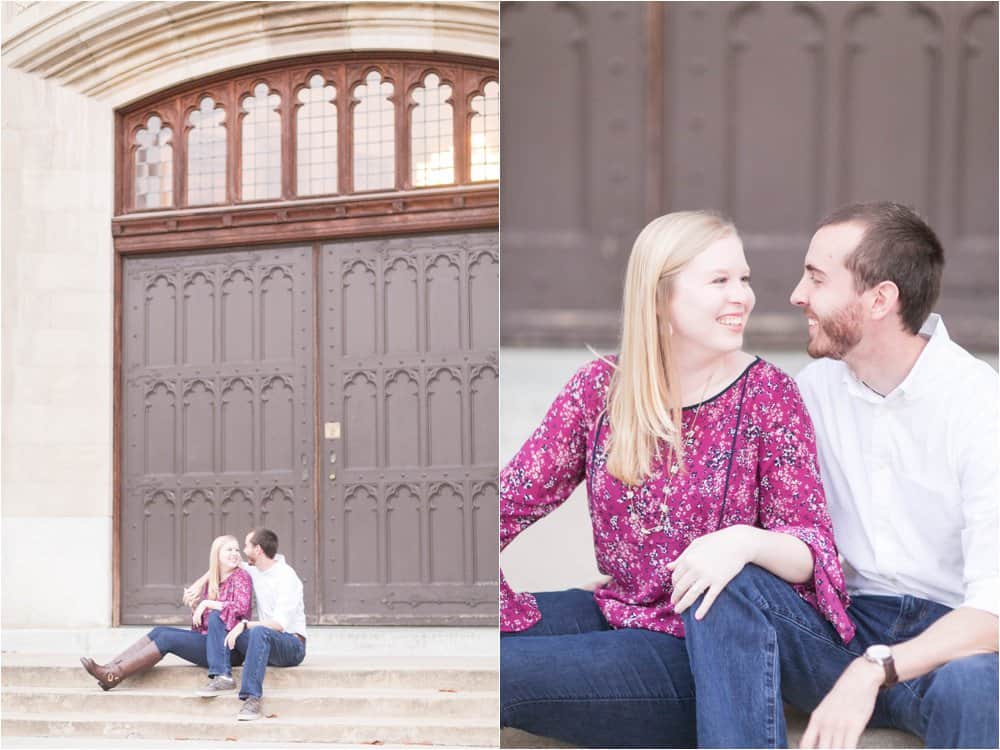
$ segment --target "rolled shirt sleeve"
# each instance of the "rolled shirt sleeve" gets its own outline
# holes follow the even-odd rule
[[[220,617],[225,625],[227,630],[231,630],[239,621],[250,617],[252,606],[252,593],[253,589],[251,577],[247,572],[241,569],[236,569],[224,583],[224,591],[220,593],[220,601],[224,604],[220,612]]]
[[[814,428],[794,381],[786,376],[776,389],[770,411],[769,427],[762,436],[758,469],[760,473],[760,518],[762,527],[770,531],[789,534],[799,539],[808,546],[813,558],[813,575],[809,582],[793,585],[799,595],[818,610],[832,625],[845,643],[853,638],[855,629],[846,612],[850,602],[833,535],[832,523],[828,513],[817,458]]]
[[[1000,473],[998,469],[998,442],[997,431],[998,407],[995,382],[992,389],[987,388],[976,414],[970,414],[963,435],[964,441],[959,456],[959,479],[963,525],[961,536],[963,568],[964,599],[961,606],[970,607],[1000,615],[1000,577],[998,573],[998,503],[1000,499]]]
[[[585,476],[585,469],[588,433],[592,425],[588,396],[593,395],[595,380],[610,371],[610,366],[598,359],[580,368],[554,400],[542,422],[517,453],[502,470],[500,477],[500,544],[502,550],[522,531],[566,501]],[[505,632],[522,631],[535,624],[541,617],[534,597],[529,593],[514,593],[500,572],[500,594],[501,630]]]

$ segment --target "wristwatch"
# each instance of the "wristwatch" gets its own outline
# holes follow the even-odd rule
[[[898,683],[898,676],[890,647],[882,644],[876,644],[868,647],[864,653],[864,658],[869,662],[880,665],[884,670],[885,678],[881,686],[884,689],[890,688]]]

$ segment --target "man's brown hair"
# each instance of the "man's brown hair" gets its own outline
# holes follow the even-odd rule
[[[278,538],[276,533],[266,528],[257,528],[252,532],[251,543],[255,545],[259,545],[266,556],[270,559],[274,559],[278,549]]]
[[[931,312],[939,296],[944,262],[943,249],[935,233],[914,210],[906,206],[890,202],[854,203],[836,210],[818,225],[817,230],[832,225],[855,223],[864,227],[864,233],[856,248],[845,260],[846,268],[852,272],[856,289],[859,293],[867,290],[884,281],[892,281],[899,290],[899,314],[905,329],[916,335]]]

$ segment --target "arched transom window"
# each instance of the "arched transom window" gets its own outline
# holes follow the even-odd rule
[[[452,88],[441,81],[435,73],[429,73],[413,93],[414,106],[411,132],[412,144],[412,181],[415,186],[450,184],[454,182],[454,154]]]
[[[459,60],[409,59],[389,54],[385,60],[356,54],[347,57],[268,66],[242,75],[210,79],[129,107],[121,116],[119,213],[305,199],[472,184],[499,180],[499,86],[494,63]]]
[[[152,114],[148,119],[146,125],[136,132],[134,156],[134,179],[136,207],[142,209],[169,206],[173,205],[173,162],[172,133],[170,127],[164,127],[160,118]]]

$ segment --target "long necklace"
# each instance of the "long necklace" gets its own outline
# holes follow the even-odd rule
[[[662,502],[658,505],[661,516],[659,525],[652,528],[641,527],[641,533],[644,537],[656,532],[670,533],[672,529],[670,522],[669,499],[673,488],[672,484],[674,476],[678,473],[680,468],[677,453],[672,451],[673,455],[664,486]],[[687,430],[682,433],[685,456],[694,447],[694,435],[700,412],[704,405],[709,385],[713,382],[718,372],[718,368],[706,382],[691,422]]]

